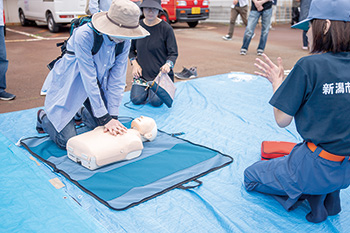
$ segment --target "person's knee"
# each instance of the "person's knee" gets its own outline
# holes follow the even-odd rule
[[[58,136],[55,140],[56,145],[61,149],[64,149],[65,151],[67,143],[69,139],[66,140],[59,137]]]
[[[51,139],[56,143],[58,147],[62,149],[66,149],[66,146],[69,139],[77,135],[77,133],[75,127],[74,121],[73,119],[59,132],[56,131],[55,133],[51,132],[51,134],[49,133]]]
[[[245,36],[249,38],[253,36],[254,32],[253,34],[253,30],[249,29],[247,25],[246,33],[245,31]]]
[[[140,105],[145,103],[145,100],[146,98],[137,97],[136,95],[136,97],[132,96],[130,98],[132,103],[136,105]]]
[[[262,37],[267,37],[269,32],[269,28],[265,29],[267,30],[262,30],[261,35],[262,33]]]
[[[250,165],[250,167],[246,168],[244,172],[244,185],[247,191],[253,191],[257,184],[257,182],[254,175],[255,174],[254,170],[253,170]]]
[[[149,102],[152,106],[156,107],[160,107],[163,103],[163,101],[155,95],[151,98],[150,98]]]
[[[130,99],[133,104],[137,105],[144,104],[147,98],[148,94],[148,92],[143,89],[145,88],[141,88],[137,86],[133,86],[130,93]]]
[[[152,100],[151,99],[150,104],[155,107],[159,107],[164,103],[160,100]]]

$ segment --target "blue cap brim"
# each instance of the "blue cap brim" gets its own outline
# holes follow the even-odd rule
[[[308,31],[310,26],[309,26],[311,18],[310,19],[308,18],[304,20],[303,20],[298,23],[293,25],[294,26],[290,26],[293,28],[300,29],[306,31]]]

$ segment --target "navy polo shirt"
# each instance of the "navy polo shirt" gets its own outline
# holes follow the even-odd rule
[[[288,76],[278,89],[270,100],[270,104],[289,115],[294,116],[297,130],[304,140],[312,142],[327,151],[334,154],[341,155],[350,155],[350,52],[334,53],[327,53],[308,56],[300,59],[296,64]]]

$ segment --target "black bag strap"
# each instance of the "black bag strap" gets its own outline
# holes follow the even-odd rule
[[[94,42],[93,47],[91,51],[92,55],[98,54],[97,53],[101,47],[103,42],[103,38],[102,34],[98,34],[94,29]]]
[[[123,52],[125,41],[122,42],[117,44],[116,43],[115,50],[115,55],[116,57]]]
[[[57,43],[56,45],[57,47],[61,47],[61,55],[59,56],[48,64],[47,67],[51,70],[56,62],[61,58],[62,58],[65,53],[72,55],[76,54],[72,51],[68,51],[67,48],[67,43],[70,38],[72,34],[74,29],[91,21],[91,16],[84,16],[86,17],[77,18],[72,20],[71,23],[71,29],[69,38],[63,42]],[[93,55],[97,54],[101,47],[103,43],[103,36],[92,26],[92,27],[94,34],[94,41],[93,46],[91,51],[92,55]],[[125,41],[122,42],[115,45],[115,56],[117,56],[123,52]]]

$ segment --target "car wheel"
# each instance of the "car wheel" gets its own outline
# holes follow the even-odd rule
[[[26,19],[24,14],[22,10],[19,11],[19,16],[20,22],[22,26],[28,26],[29,25],[29,21]]]
[[[59,31],[59,25],[55,23],[54,19],[51,13],[50,12],[47,16],[47,23],[49,31],[54,33]]]
[[[192,28],[193,28],[197,26],[198,22],[199,21],[194,21],[196,22],[187,22],[187,23],[191,29]]]
[[[160,12],[159,17],[161,19],[166,22],[170,24],[168,16],[168,14],[164,11],[165,12]]]

